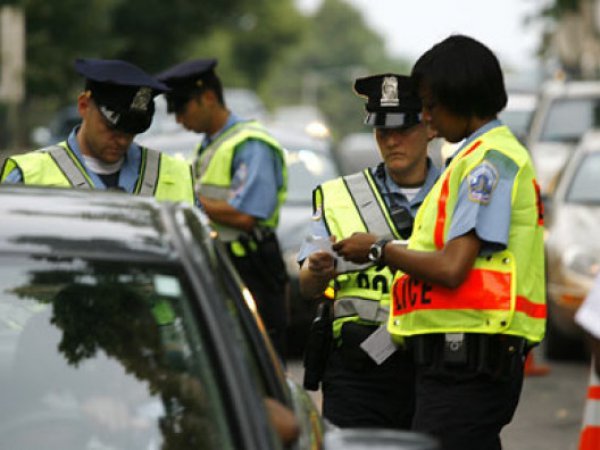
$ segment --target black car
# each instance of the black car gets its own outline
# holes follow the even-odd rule
[[[203,215],[191,207],[118,193],[33,188],[1,185],[0,192],[0,378],[2,382],[0,422],[0,449],[261,449],[313,449],[360,448],[344,442],[386,442],[387,448],[434,449],[422,436],[383,433],[365,430],[331,430],[323,435],[324,424],[305,392],[287,380],[266,336],[250,293],[241,283],[221,244],[214,239]],[[282,442],[281,413],[292,409],[301,433],[287,448]]]

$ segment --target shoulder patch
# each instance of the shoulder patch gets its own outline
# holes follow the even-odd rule
[[[469,200],[480,204],[487,205],[490,201],[491,195],[497,184],[499,176],[498,171],[492,163],[488,161],[484,161],[472,170],[467,179],[468,184]]]

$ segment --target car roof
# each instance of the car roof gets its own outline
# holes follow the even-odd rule
[[[592,97],[600,96],[600,81],[562,81],[552,80],[545,83],[542,90],[543,95],[553,97],[571,97],[594,96]]]
[[[578,147],[582,147],[585,153],[600,153],[600,128],[592,128],[584,133],[579,143]]]
[[[0,236],[0,251],[38,255],[77,256],[89,258],[139,260],[161,262],[174,261],[178,258],[172,242],[174,238],[167,230],[165,218],[176,205],[165,203],[160,203],[153,199],[114,192],[7,185],[0,185],[0,216],[2,220]]]

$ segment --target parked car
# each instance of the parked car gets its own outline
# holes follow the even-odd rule
[[[562,171],[551,199],[546,201],[547,231],[546,247],[547,257],[547,293],[549,314],[545,342],[545,352],[548,357],[554,359],[572,358],[581,355],[583,333],[574,320],[574,315],[593,283],[594,278],[600,271],[600,190],[597,183],[600,178],[600,131],[590,131],[584,135],[580,144]]]
[[[600,116],[600,81],[550,81],[542,86],[536,110],[532,119],[531,127],[527,140],[527,147],[531,154],[537,173],[538,180],[543,197],[547,196],[553,179],[568,160],[582,135],[588,130],[598,124]]]
[[[389,449],[436,449],[429,437],[398,432],[390,443],[389,433],[372,430],[332,430],[325,426],[305,391],[288,381],[266,335],[250,292],[242,285],[221,244],[214,239],[203,215],[195,208],[116,192],[39,188],[1,185],[0,190],[0,213],[2,220],[0,243],[0,376],[2,382],[0,422],[1,448],[22,450],[129,449],[284,449],[277,411],[293,410],[300,429],[300,437],[285,449],[342,449],[346,433],[358,433],[356,442],[385,443]],[[414,446],[415,438],[423,445]]]
[[[348,175],[362,170],[367,167],[377,165],[382,161],[374,136],[373,132],[357,132],[348,135],[341,139],[336,148],[336,159],[338,160],[342,175]]]
[[[499,116],[503,123],[508,126],[518,139],[524,144],[527,138],[533,115],[537,105],[537,95],[532,92],[509,91],[507,104],[504,110],[502,110]]]

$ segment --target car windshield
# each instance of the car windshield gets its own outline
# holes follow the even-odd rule
[[[554,101],[551,106],[547,119],[544,125],[541,140],[552,142],[577,142],[584,133],[595,125],[600,124],[600,98],[578,98],[576,99],[563,99]]]
[[[85,261],[81,259],[0,257],[0,377],[3,387],[1,396],[3,417],[0,421],[1,448],[26,450],[42,448],[53,450],[109,449],[234,448],[217,382],[205,340],[195,321],[191,305],[179,275],[169,267],[136,265],[114,262]]]
[[[598,179],[600,172],[600,153],[592,153],[583,158],[580,163],[570,184],[567,196],[566,201],[570,203],[593,204],[600,205],[600,191],[598,188]]]
[[[335,178],[338,174],[334,161],[329,154],[306,149],[300,149],[296,150],[287,150],[288,179],[288,190],[287,201],[293,203],[310,203],[312,200],[312,190],[318,185],[330,179]]]

